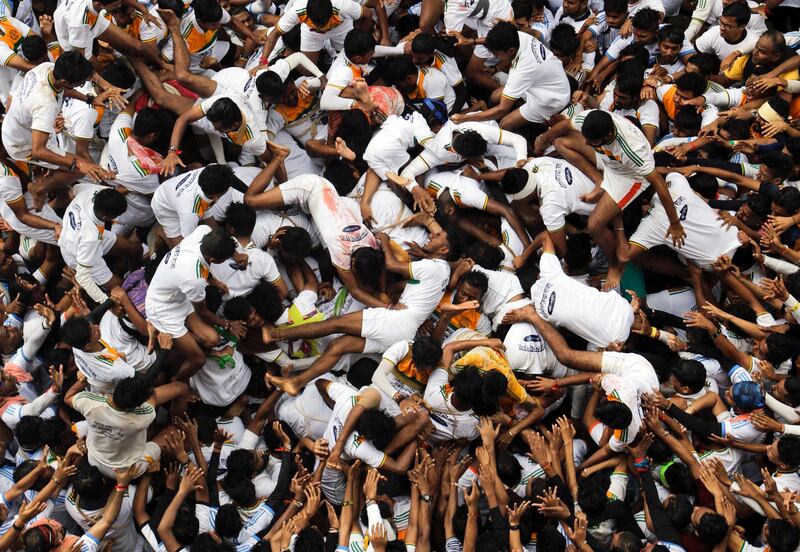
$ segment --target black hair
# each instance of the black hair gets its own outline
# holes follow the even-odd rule
[[[500,182],[501,191],[506,194],[515,194],[520,192],[526,185],[528,181],[528,170],[521,168],[509,168],[504,174]]]
[[[204,194],[208,197],[221,195],[228,191],[234,181],[235,177],[232,169],[227,165],[214,163],[203,168],[198,177],[198,184]]]
[[[20,447],[26,450],[38,450],[44,445],[41,434],[41,429],[42,419],[37,416],[23,416],[18,423],[14,431],[15,438]]]
[[[346,36],[344,42],[344,49],[346,57],[351,59],[355,56],[364,56],[375,50],[376,44],[374,37],[370,32],[360,29],[354,27]]]
[[[611,552],[640,552],[642,545],[642,540],[631,532],[626,531],[617,533],[617,546],[611,548]]]
[[[455,375],[452,383],[453,393],[457,400],[471,408],[473,404],[480,400],[482,392],[483,382],[479,370],[474,366],[465,366],[462,370]]]
[[[435,368],[443,357],[442,345],[439,341],[432,337],[428,336],[422,336],[414,340],[411,349],[411,354],[414,364],[420,367]]]
[[[585,117],[581,132],[586,139],[595,142],[608,137],[614,130],[614,125],[612,117],[608,112],[597,109],[593,109]]]
[[[355,187],[358,182],[358,177],[354,175],[352,167],[347,160],[339,158],[330,158],[327,162],[322,176],[331,183],[341,197],[347,196]]]
[[[519,36],[517,26],[513,23],[505,21],[499,21],[489,31],[486,36],[484,46],[491,52],[501,51],[505,52],[513,48],[518,50],[520,46]]]
[[[190,550],[194,550],[199,531],[199,521],[194,514],[194,508],[190,508],[184,504],[178,510],[173,527],[173,534],[178,542],[183,546],[191,546]],[[199,544],[202,544],[202,539]]]
[[[377,409],[371,409],[365,411],[360,417],[356,428],[359,434],[364,437],[374,445],[377,449],[382,450],[390,443],[396,432],[397,428],[395,420],[383,412]]]
[[[685,37],[684,32],[675,26],[670,24],[667,24],[660,28],[658,42],[663,42],[664,41],[680,45],[683,44]]]
[[[259,96],[270,101],[277,101],[283,93],[287,85],[278,73],[271,70],[263,71],[256,79],[256,86]]]
[[[483,268],[489,270],[498,270],[504,258],[503,252],[499,247],[483,242],[476,241],[471,243],[465,252],[467,257],[472,259],[477,264]]]
[[[797,548],[800,541],[800,531],[790,523],[781,519],[769,519],[767,522],[767,544],[772,552],[792,552]]]
[[[643,84],[643,74],[631,71],[625,71],[618,75],[616,82],[616,89],[620,92],[628,96],[631,96],[637,99],[639,98]]]
[[[765,342],[768,350],[765,355],[765,359],[776,367],[791,357],[794,349],[792,338],[786,335],[777,333],[772,333],[767,337]]]
[[[198,21],[205,23],[215,23],[220,22],[223,16],[223,11],[219,3],[215,0],[194,0],[192,3],[192,8]]]
[[[182,1],[176,0],[158,0],[157,4],[160,9],[165,10],[171,10],[176,14],[178,18],[182,17],[184,10],[184,6]]]
[[[127,209],[127,201],[124,195],[115,189],[108,188],[104,188],[94,196],[93,207],[94,214],[99,218],[106,219],[113,219],[125,213]]]
[[[419,16],[412,13],[406,13],[399,17],[395,26],[398,35],[402,37],[407,35],[419,28]]]
[[[436,48],[437,39],[432,34],[421,32],[413,38],[411,45],[411,52],[422,55],[429,55],[433,54]]]
[[[705,93],[707,86],[707,78],[698,73],[692,72],[684,72],[675,82],[677,89],[688,91],[692,93],[695,98],[701,96]]]
[[[250,479],[241,477],[235,478],[226,477],[224,481],[225,491],[234,503],[239,506],[250,506],[256,502],[257,498],[254,484]]]
[[[604,6],[604,11],[607,15],[607,13],[618,14],[627,13],[628,9],[628,5],[626,0],[604,0],[603,4]]]
[[[463,274],[459,281],[459,284],[467,284],[479,290],[482,297],[488,289],[488,277],[484,273],[476,271],[470,271]]]
[[[325,549],[325,543],[322,533],[315,527],[304,527],[297,535],[293,548],[294,552],[317,552]]]
[[[136,113],[133,125],[133,134],[140,138],[152,133],[160,133],[165,129],[164,120],[165,110],[157,109],[150,107],[144,107]]]
[[[593,517],[599,514],[604,510],[608,503],[607,492],[610,482],[607,472],[597,472],[585,477],[580,478],[578,483],[577,496],[576,500],[582,511],[586,513],[588,517]]]
[[[93,69],[91,63],[79,52],[75,50],[71,50],[60,55],[55,62],[53,70],[53,77],[57,80],[63,80],[73,86],[80,86],[90,78],[93,73]]]
[[[565,264],[573,271],[580,271],[588,268],[592,260],[591,245],[591,238],[589,234],[584,232],[569,235],[567,239],[567,245],[564,257]]]
[[[490,416],[496,413],[499,408],[499,399],[505,394],[508,384],[508,380],[505,375],[496,370],[492,370],[485,373],[483,376],[480,399],[473,405],[473,409],[476,415],[481,416]]]
[[[749,7],[745,2],[737,0],[724,7],[721,14],[721,17],[732,17],[735,19],[737,26],[745,26],[749,21],[751,17],[751,12]]]
[[[43,444],[48,446],[57,454],[62,455],[66,453],[63,446],[65,435],[74,435],[68,429],[67,425],[61,418],[57,417],[42,419],[39,430],[41,438]]]
[[[136,75],[127,63],[121,60],[116,60],[107,65],[101,74],[102,78],[114,86],[126,90],[130,89],[136,82]]]
[[[784,99],[779,96],[773,96],[767,100],[767,104],[774,109],[776,113],[784,119],[788,118],[789,114],[789,103]]]
[[[238,297],[234,297],[227,301],[223,309],[223,315],[227,320],[236,321],[246,321],[249,317],[254,307],[246,297],[240,296]]]
[[[548,525],[539,532],[537,533],[536,552],[562,552],[566,550],[566,538],[552,525]]]
[[[63,323],[61,327],[61,338],[63,342],[75,348],[82,349],[88,344],[91,336],[91,324],[88,319],[81,317],[72,317]]]
[[[275,286],[271,283],[262,281],[247,295],[248,299],[255,309],[258,314],[268,323],[274,323],[283,314],[284,310],[281,299]]]
[[[769,168],[774,178],[784,180],[791,175],[793,164],[791,157],[779,151],[775,151],[773,152],[768,152],[761,157],[761,161],[765,166]],[[786,190],[793,190],[796,192],[800,192],[795,188],[789,187],[781,189],[779,192]]]
[[[484,137],[474,130],[469,129],[467,130],[462,130],[453,133],[451,144],[454,151],[463,157],[468,158],[474,158],[482,156],[486,153],[488,145]]]
[[[661,16],[659,12],[651,8],[643,8],[634,15],[632,19],[632,23],[634,28],[645,31],[656,32],[659,28]]]
[[[226,462],[227,471],[224,482],[227,486],[229,478],[232,480],[238,478],[250,479],[254,476],[255,468],[255,456],[252,450],[242,449],[235,449],[230,453]],[[270,425],[266,423],[265,427]]]
[[[368,357],[363,357],[352,364],[346,375],[348,382],[354,387],[359,389],[372,383],[373,377],[378,365],[377,361]]]
[[[189,547],[189,552],[235,552],[236,548],[233,544],[224,541],[218,543],[216,539],[209,531],[196,536]]]
[[[632,418],[632,414],[629,407],[623,403],[618,401],[610,401],[604,398],[597,406],[595,410],[595,415],[599,421],[613,429],[625,429],[630,425]]]
[[[720,60],[715,55],[704,53],[695,53],[687,62],[695,65],[701,74],[708,78],[710,76],[718,73],[720,68]]]
[[[236,103],[231,99],[227,97],[221,97],[214,102],[209,108],[205,115],[210,122],[225,125],[226,127],[239,126],[242,122],[242,112]]]
[[[691,522],[693,506],[686,495],[674,494],[665,505],[665,509],[675,529],[681,533],[685,531]]]
[[[699,361],[693,360],[686,360],[682,359],[673,369],[673,374],[680,384],[688,387],[690,395],[700,392],[705,385],[706,377],[705,367]]]
[[[113,394],[113,400],[116,406],[123,410],[131,410],[140,406],[148,400],[153,394],[153,385],[142,375],[138,374],[134,376],[126,378],[120,381],[115,388]]]
[[[755,214],[763,220],[765,220],[771,211],[771,201],[768,195],[759,193],[751,193],[747,195],[746,204]]]
[[[280,246],[281,255],[289,261],[298,261],[303,259],[311,253],[313,245],[309,233],[303,228],[291,226],[285,228],[285,231],[278,239]]]
[[[685,105],[675,114],[674,121],[674,126],[682,131],[689,136],[697,136],[702,126],[702,116],[698,111],[696,107],[689,105]],[[686,75],[692,74],[694,73],[686,73]]]
[[[750,135],[750,125],[749,121],[732,118],[728,118],[720,127],[728,133],[732,139],[747,139]]]
[[[84,460],[79,463],[77,471],[72,480],[72,485],[78,496],[87,500],[91,500],[103,498],[110,489],[112,482],[108,479],[104,477],[96,467],[89,465],[88,460]]]
[[[380,288],[380,279],[385,267],[385,259],[383,253],[370,247],[360,247],[352,253],[353,270],[354,274],[359,282],[374,289]]]
[[[777,442],[777,451],[782,463],[788,466],[795,467],[800,466],[800,436],[792,435],[782,435]]]
[[[23,38],[20,45],[20,50],[24,58],[28,61],[32,63],[42,60],[47,56],[48,50],[46,42],[38,35],[33,34]]]
[[[522,477],[522,468],[514,455],[507,451],[499,449],[496,453],[496,458],[497,474],[502,483],[506,485],[508,488],[512,488],[518,484]]]
[[[728,529],[728,525],[724,517],[714,512],[708,512],[701,516],[695,528],[695,532],[701,541],[710,545],[715,545],[720,543],[727,535]]]
[[[384,76],[387,83],[395,86],[411,75],[416,79],[419,73],[419,69],[413,62],[410,56],[405,55],[392,58],[392,62],[386,68]]]
[[[219,228],[208,233],[202,238],[200,246],[201,253],[209,258],[219,262],[226,260],[232,257],[235,252],[235,245],[232,238]]]
[[[310,0],[307,4],[306,13],[311,21],[316,25],[321,27],[327,24],[334,12],[331,0]]]
[[[800,405],[800,378],[792,376],[784,379],[784,386],[787,396],[787,401],[789,405],[795,407]]]
[[[243,526],[243,524],[237,508],[232,504],[225,504],[220,506],[217,512],[214,524],[214,528],[221,538],[226,539],[232,539],[238,536]]]
[[[552,52],[562,55],[560,56],[574,55],[579,46],[579,40],[575,30],[570,24],[562,23],[555,26],[551,33],[550,44],[550,48]]]
[[[234,236],[247,236],[251,235],[255,227],[257,215],[255,210],[250,206],[240,202],[233,202],[228,207],[225,214],[225,224],[232,228]]]
[[[696,492],[696,485],[695,480],[687,466],[681,463],[675,462],[668,466],[664,473],[664,479],[671,492],[683,495],[694,495]]]

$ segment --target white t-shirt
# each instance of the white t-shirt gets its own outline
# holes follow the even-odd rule
[[[204,236],[211,231],[210,227],[204,225],[199,227],[168,253],[158,267],[147,290],[146,300],[148,315],[150,317],[151,307],[175,309],[179,306],[185,306],[205,300],[205,290],[209,273],[209,265],[200,251],[200,244]]]
[[[617,452],[625,451],[625,446],[633,441],[641,428],[643,418],[641,404],[641,394],[658,391],[659,385],[658,379],[652,366],[644,357],[635,354],[611,352],[604,352],[602,362],[602,373],[605,374],[602,381],[602,387],[605,392],[627,406],[632,412],[632,421],[625,430],[614,430],[609,442],[611,449]]]
[[[288,423],[296,435],[308,437],[313,440],[322,438],[331,419],[333,411],[327,405],[313,382],[305,386],[302,393],[294,397],[283,394],[275,406],[276,417]]]
[[[281,277],[273,257],[250,242],[243,251],[248,255],[247,266],[242,270],[232,258],[223,263],[211,265],[210,272],[220,281],[228,285],[229,291],[224,298],[227,299],[248,294],[262,281],[273,283],[278,281]]]
[[[212,204],[211,200],[205,196],[199,184],[199,178],[204,168],[200,168],[171,178],[162,183],[155,191],[152,198],[152,203],[157,206],[156,213],[158,213],[159,209],[173,213],[177,216],[180,222],[180,233],[184,238],[195,230],[200,220],[209,216],[208,211]]]
[[[288,205],[296,205],[311,215],[323,242],[329,251],[333,265],[344,270],[350,270],[350,257],[356,248],[366,246],[377,248],[377,243],[371,232],[363,225],[361,221],[344,203],[332,184],[320,176],[312,175],[301,175],[288,180],[279,186],[284,202]]]
[[[351,0],[332,0],[333,14],[323,31],[315,28],[314,31],[318,33],[332,30],[342,24],[345,20],[349,19],[354,21],[360,19],[362,11],[362,5]],[[291,30],[297,25],[302,23],[309,27],[310,20],[306,12],[307,8],[308,0],[298,0],[290,4],[291,9],[286,9],[276,24],[279,31],[284,35]]]
[[[114,183],[132,191],[147,195],[154,193],[160,184],[158,172],[145,168],[129,148],[128,140],[132,134],[134,121],[130,115],[123,112],[116,117],[110,131],[108,143],[108,167],[116,173]]]
[[[119,318],[110,311],[107,311],[102,317],[99,325],[101,334],[104,340],[126,358],[124,360],[138,372],[145,371],[152,365],[156,358],[156,353],[147,353],[147,346],[143,344],[121,326],[124,324],[131,329],[131,333],[137,331],[131,328],[132,324]]]
[[[460,411],[453,407],[451,400],[453,389],[448,382],[449,374],[447,370],[439,368],[433,371],[430,376],[424,394],[424,399],[429,408],[429,414],[434,430],[429,439],[434,442],[440,442],[460,439],[473,440],[480,435],[478,428],[479,419],[471,410],[465,411]]]
[[[535,90],[536,94],[553,95],[565,97],[569,94],[569,84],[563,66],[558,58],[548,50],[542,42],[527,33],[519,32],[519,48],[515,57],[512,61],[507,80],[503,88],[502,95],[511,100],[517,100],[524,97],[530,92]]]
[[[82,49],[86,59],[91,59],[94,39],[107,30],[111,23],[106,17],[107,12],[103,9],[99,12],[95,11],[92,0],[66,0],[57,7],[53,15],[53,22],[60,45],[64,51],[70,51],[74,49]]]
[[[505,348],[505,356],[512,370],[516,373],[523,373],[527,375],[543,375],[549,378],[558,378],[566,376],[566,367],[559,362],[552,350],[545,340],[541,338],[535,327],[531,324],[526,322],[521,322],[511,325],[503,341]]]
[[[598,347],[606,347],[613,342],[626,342],[634,319],[633,310],[628,302],[616,292],[602,292],[594,288],[578,282],[566,275],[557,256],[546,251],[540,258],[540,277],[531,288],[531,297],[537,312],[542,318],[558,326],[563,326]]]
[[[683,247],[677,249],[666,235],[669,227],[669,220],[658,195],[653,198],[653,206],[630,238],[630,243],[646,250],[659,245],[665,245],[702,268],[707,269],[722,255],[731,255],[740,245],[735,227],[720,228],[717,212],[701,199],[691,188],[686,178],[678,173],[669,173],[665,179],[676,211],[686,232],[686,238]]]
[[[241,396],[247,387],[250,380],[251,372],[240,352],[234,348],[230,355],[231,359],[227,362],[221,361],[219,357],[209,355],[201,369],[190,378],[191,388],[196,389],[203,403],[218,406],[228,406]]]
[[[332,415],[323,436],[332,448],[340,435],[347,417],[354,406],[358,403],[360,396],[356,390],[340,383],[333,382],[328,387],[328,395],[335,403]],[[380,468],[386,460],[386,456],[384,452],[376,448],[372,443],[361,436],[358,432],[354,431],[345,442],[342,454],[342,459],[348,461],[359,459],[370,467]]]
[[[447,287],[450,276],[450,267],[446,260],[439,259],[424,259],[410,263],[411,279],[406,282],[406,286],[398,302],[406,306],[405,312],[414,317],[417,325],[421,325],[433,311],[441,299]]]
[[[746,29],[743,37],[738,43],[732,44],[726,41],[720,34],[719,25],[709,29],[696,40],[695,44],[697,52],[712,54],[721,59],[723,59],[735,51],[745,54],[752,52],[759,37],[755,32]]]
[[[418,145],[425,145],[434,136],[423,116],[416,111],[402,117],[391,115],[383,122],[379,130],[372,136],[363,156],[369,166],[381,179],[385,181],[387,172],[398,172],[411,159],[408,150]]]
[[[74,198],[67,208],[62,223],[62,231],[58,240],[58,244],[64,254],[65,258],[74,258],[78,265],[90,268],[100,264],[105,264],[103,257],[103,236],[106,231],[105,222],[97,218],[94,213],[94,196],[106,187],[87,184]]]
[[[123,359],[113,347],[101,339],[100,343],[104,348],[97,352],[88,352],[72,347],[76,367],[84,374],[94,393],[105,394],[111,394],[119,381],[135,376],[135,369]]]
[[[46,62],[27,72],[11,106],[3,121],[2,130],[2,141],[5,148],[11,157],[16,160],[27,161],[31,160],[32,142],[32,129],[50,134],[52,139],[55,131],[54,122],[61,108],[63,100],[63,90],[57,92],[51,83],[54,78],[52,74],[54,63]]]
[[[654,171],[655,165],[651,148],[644,134],[632,123],[622,116],[615,113],[610,113],[615,127],[615,134],[611,143],[594,149],[602,158],[605,170],[609,170],[619,173],[643,177],[648,175]],[[586,117],[592,110],[587,110],[573,117],[572,124],[579,132]]]
[[[517,276],[511,272],[488,270],[480,266],[476,265],[471,270],[482,273],[487,276],[488,282],[488,288],[481,300],[481,311],[489,317],[493,317],[502,307],[508,303],[515,297],[525,295]]]

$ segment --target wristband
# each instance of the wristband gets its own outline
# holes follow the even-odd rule
[[[342,507],[346,507],[354,505],[352,500],[346,500],[342,502]]]
[[[659,330],[657,328],[653,327],[651,327],[650,337],[654,339],[657,339],[659,334]]]
[[[168,152],[171,152],[181,156],[183,150],[179,149],[179,146],[170,146],[168,150]]]
[[[509,525],[509,530],[512,531],[519,531],[520,527],[518,524],[516,525]]]
[[[716,332],[710,336],[712,341],[721,335],[722,331],[721,328],[718,328]]]
[[[54,477],[52,479],[53,483],[54,482],[58,485],[60,485],[62,481]]]
[[[304,504],[304,503],[298,500],[294,500],[296,501],[293,501],[294,506],[298,508],[298,509],[303,508]]]
[[[18,527],[15,522],[13,525],[12,523],[12,528],[17,531],[20,532],[24,531],[25,527],[24,524],[22,527]]]
[[[634,466],[637,471],[641,473],[648,471],[650,466],[649,459],[646,457],[642,457],[634,459]]]
[[[118,484],[116,485],[115,486],[115,490],[124,492],[125,491],[127,490],[127,486],[126,486]]]

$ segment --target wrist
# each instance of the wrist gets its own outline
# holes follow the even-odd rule
[[[115,486],[115,491],[118,491],[122,492],[126,491],[128,487],[125,485],[118,483]]]

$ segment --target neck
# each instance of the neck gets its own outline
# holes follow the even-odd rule
[[[102,345],[99,341],[97,341],[93,343],[90,343],[86,346],[84,350],[87,352],[97,352],[101,351],[104,347]]]

